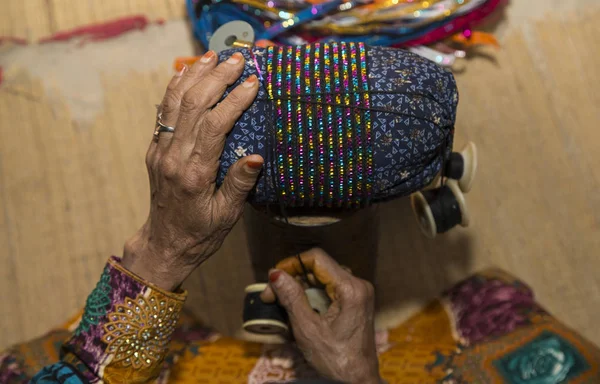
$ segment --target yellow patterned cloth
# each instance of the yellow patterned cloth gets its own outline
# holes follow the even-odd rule
[[[112,259],[108,265],[118,273],[108,270],[110,278],[103,277],[88,302],[85,311],[60,329],[52,331],[42,338],[15,346],[0,357],[0,383],[22,383],[37,375],[36,383],[77,383],[101,381],[108,383],[140,382],[221,384],[226,383],[281,383],[318,377],[293,344],[268,345],[225,338],[206,327],[184,312],[178,315],[185,295],[165,293],[145,285],[128,285],[129,278],[137,284],[142,282],[118,266],[118,260]],[[409,319],[390,329],[377,331],[377,342],[381,375],[390,384],[461,384],[500,383],[533,384],[600,383],[600,350],[546,312],[534,299],[531,288],[502,271],[492,270],[475,275],[453,287]],[[119,277],[118,295],[104,288],[116,282],[115,276]],[[95,344],[103,351],[96,355],[90,345]],[[108,292],[110,304],[101,306],[107,301],[103,298]],[[95,338],[80,339],[91,332]],[[47,375],[40,380],[40,371]]]

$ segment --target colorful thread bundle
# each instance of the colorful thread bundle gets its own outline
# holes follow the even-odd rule
[[[414,47],[443,43],[443,47],[431,47],[439,53],[453,51],[460,57],[465,54],[462,50],[474,45],[485,44],[498,45],[493,36],[480,32],[475,32],[472,28],[485,19],[507,0],[186,0],[189,14],[196,37],[207,47],[214,30],[231,21],[242,20],[251,25],[256,35],[256,41],[265,41],[277,45],[294,45],[330,42],[363,42],[370,46]],[[437,55],[421,51],[415,52],[435,61]]]
[[[268,97],[275,102],[275,169],[277,189],[281,200],[287,207],[356,207],[368,204],[372,193],[373,156],[371,146],[371,118],[369,108],[370,103],[367,68],[367,55],[364,43],[337,43],[325,44],[318,43],[310,45],[281,47],[273,45],[266,50],[266,84]]]

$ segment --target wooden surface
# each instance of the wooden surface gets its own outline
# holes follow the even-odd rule
[[[143,221],[147,212],[148,190],[143,157],[153,129],[154,110],[169,77],[173,56],[191,54],[194,48],[184,22],[182,0],[155,0],[86,2],[70,0],[27,0],[0,2],[0,35],[19,36],[33,42],[54,32],[119,16],[138,14],[170,20],[163,27],[155,25],[108,42],[77,47],[75,43],[17,47],[0,45],[0,65],[5,70],[0,94],[0,348],[40,334],[79,310],[100,275],[101,268],[109,254],[120,254],[123,242]],[[577,0],[536,1],[513,3],[498,28],[503,48],[471,59],[463,73],[457,74],[461,98],[457,128],[457,146],[471,140],[478,144],[481,168],[472,191],[467,196],[473,226],[455,230],[431,242],[419,233],[406,198],[378,207],[380,224],[376,282],[382,321],[396,322],[424,301],[473,271],[491,265],[499,266],[529,282],[546,308],[595,342],[600,343],[597,319],[600,314],[600,127],[599,23],[600,9],[591,1]],[[243,288],[254,281],[244,227],[238,225],[219,253],[209,261],[189,280],[190,297],[188,303],[205,321],[228,333],[235,333],[240,323]]]

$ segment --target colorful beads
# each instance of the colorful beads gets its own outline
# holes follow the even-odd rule
[[[290,194],[291,203],[294,204],[296,200],[296,185],[294,177],[295,173],[293,168],[294,164],[293,158],[294,156],[293,143],[294,135],[292,115],[292,104],[291,97],[287,99],[286,133],[285,137],[287,142],[285,143],[287,150],[287,164],[288,162],[287,171],[288,187]],[[288,46],[286,49],[286,64],[284,72],[285,74],[285,87],[286,95],[291,95],[292,85],[292,47]]]
[[[366,142],[365,145],[367,153],[366,164],[366,179],[370,181],[372,179],[373,169],[372,165],[373,163],[373,152],[371,144],[371,130],[370,107],[370,103],[367,68],[365,46],[364,44],[359,44],[360,67],[362,88],[363,92],[362,94],[363,98],[364,112],[364,122],[365,138]],[[372,194],[372,182],[366,182],[366,197],[368,202],[371,198]]]
[[[364,43],[334,43],[299,46],[272,46],[267,49],[267,93],[274,102],[276,113],[275,132],[276,144],[274,148],[279,198],[288,206],[357,207],[368,203],[371,195],[372,161],[371,137],[366,52]]]

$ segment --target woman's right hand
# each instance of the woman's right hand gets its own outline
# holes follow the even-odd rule
[[[354,276],[342,267],[321,249],[314,249],[300,255],[302,262],[307,270],[324,286],[332,302],[326,314],[320,315],[314,312],[309,303],[303,288],[295,277],[303,275],[303,268],[297,257],[290,257],[278,263],[276,269],[270,271],[269,276],[270,283],[261,295],[261,299],[266,302],[273,302],[276,298],[287,312],[296,342],[306,359],[319,373],[328,378],[346,383],[377,384],[381,383],[375,342],[374,319],[374,288],[370,283]]]

